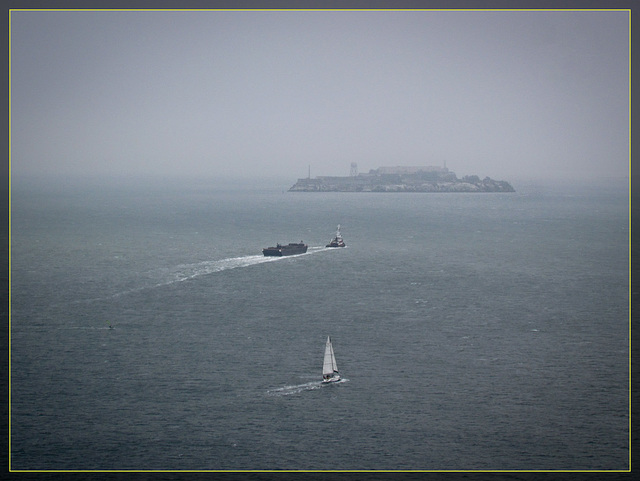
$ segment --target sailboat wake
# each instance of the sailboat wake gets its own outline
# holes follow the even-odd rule
[[[288,395],[295,394],[305,391],[318,389],[322,387],[322,383],[319,381],[315,381],[297,385],[289,385],[278,388],[271,389],[267,391],[267,394],[273,396],[284,396]]]
[[[342,378],[336,381],[332,381],[331,383],[324,383],[321,381],[315,381],[297,385],[289,385],[277,388],[267,390],[267,395],[272,396],[285,396],[318,389],[336,384],[340,384],[348,382],[348,379]]]

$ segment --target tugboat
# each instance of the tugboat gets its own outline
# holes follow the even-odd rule
[[[340,232],[340,225],[338,225],[336,234],[329,244],[326,245],[326,247],[346,247],[346,245],[344,242]]]
[[[300,254],[306,253],[309,246],[302,241],[299,243],[290,243],[287,245],[282,245],[278,243],[275,247],[271,247],[263,248],[262,252],[264,256],[284,256]]]

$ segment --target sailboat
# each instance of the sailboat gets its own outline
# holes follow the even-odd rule
[[[324,357],[323,368],[323,383],[337,382],[341,379],[339,374],[335,357],[330,337],[329,335],[326,342]]]

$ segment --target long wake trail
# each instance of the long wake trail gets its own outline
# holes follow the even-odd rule
[[[162,280],[155,282],[151,281],[148,285],[128,289],[108,296],[74,301],[74,303],[87,303],[117,298],[126,295],[190,280],[202,276],[233,269],[248,267],[269,262],[274,262],[301,257],[328,250],[330,248],[318,247],[310,247],[306,253],[292,256],[276,257],[272,257],[261,255],[255,255],[235,257],[223,259],[204,261],[191,264],[184,264],[173,267],[162,268],[152,271],[151,276]]]
[[[205,261],[193,264],[189,264],[178,266],[168,273],[169,279],[154,286],[159,287],[189,280],[198,277],[232,269],[247,267],[264,263],[280,261],[301,257],[330,249],[321,247],[310,247],[306,253],[292,256],[274,257],[259,255],[244,256],[224,259],[219,260]]]

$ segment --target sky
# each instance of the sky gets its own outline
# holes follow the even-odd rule
[[[10,17],[11,177],[34,175],[90,176],[289,177],[294,180],[305,176],[349,175],[352,161],[357,163],[359,172],[394,165],[445,165],[459,176],[476,175],[495,179],[565,177],[623,177],[629,174],[629,12],[619,11],[172,11],[12,11]]]

